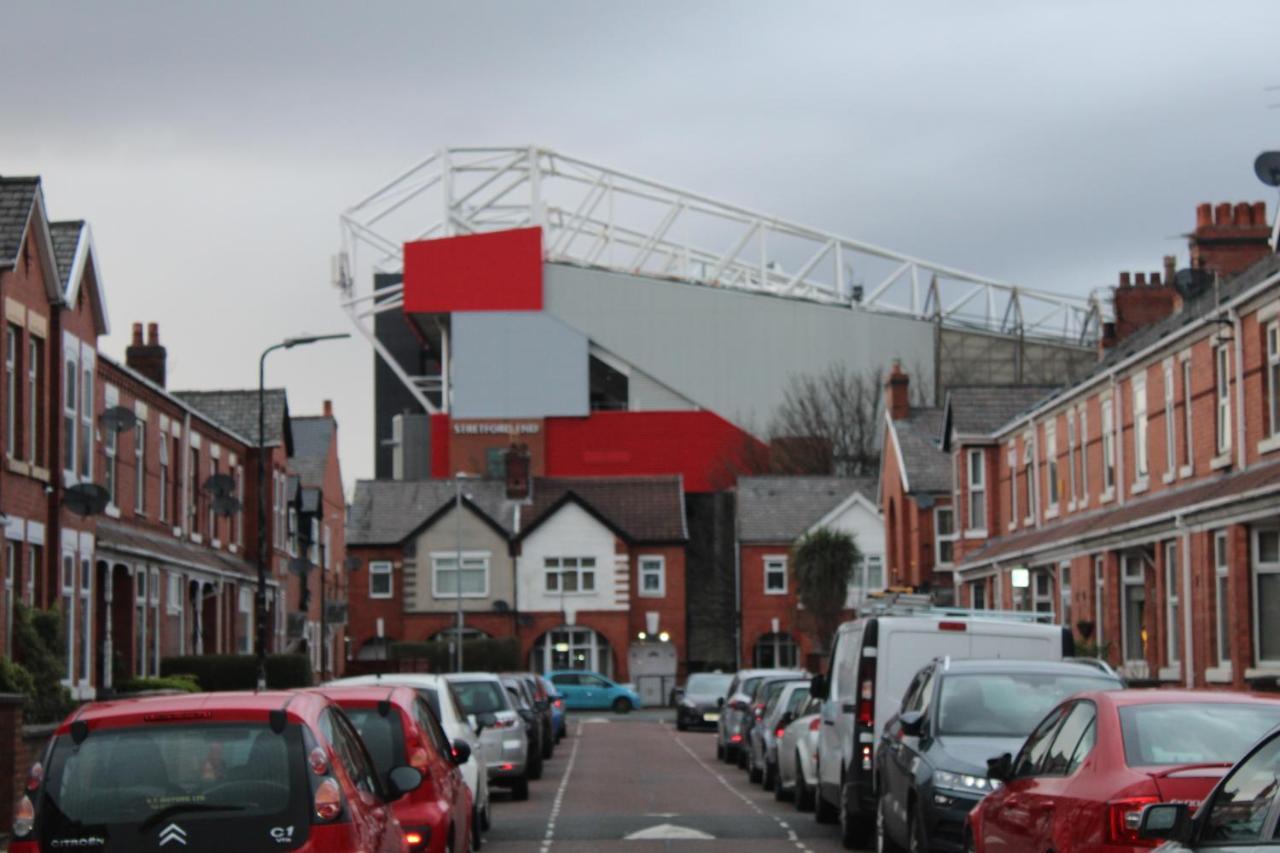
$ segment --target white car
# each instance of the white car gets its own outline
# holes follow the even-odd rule
[[[816,764],[819,733],[821,700],[811,697],[800,711],[800,715],[787,725],[777,747],[777,780],[774,790],[775,798],[780,801],[792,799],[798,811],[807,811],[813,808],[817,781],[817,769]]]
[[[496,674],[475,672],[444,675],[461,711],[480,733],[481,750],[487,763],[489,783],[511,788],[514,800],[528,800],[528,738],[525,725],[500,679]]]
[[[362,686],[384,684],[397,686],[401,685],[413,688],[436,714],[450,741],[461,739],[471,745],[471,756],[460,767],[465,782],[472,795],[475,825],[484,831],[490,828],[490,808],[488,770],[481,746],[481,738],[466,718],[444,678],[438,675],[411,673],[389,673],[391,674],[347,677],[326,682],[324,686]]]

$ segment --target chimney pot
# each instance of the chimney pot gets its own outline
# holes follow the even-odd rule
[[[166,349],[160,344],[158,334],[158,325],[154,323],[147,323],[147,341],[143,340],[143,323],[134,323],[132,327],[132,342],[126,349],[126,366],[162,388],[166,386],[166,366],[167,356]]]
[[[1171,285],[1175,282],[1176,257],[1172,255],[1168,255],[1164,257],[1164,280],[1167,285]]]
[[[1130,287],[1130,272],[1121,272],[1119,279],[1119,287],[1124,288]]]
[[[1266,205],[1264,201],[1257,201],[1253,203],[1252,210],[1253,225],[1258,226],[1267,226]]]
[[[1154,271],[1149,274],[1149,282],[1152,287],[1159,287],[1161,284],[1161,273],[1158,271]]]
[[[1134,274],[1134,287],[1146,287],[1146,275],[1142,272],[1138,272]]]
[[[1198,229],[1212,225],[1212,209],[1210,204],[1206,202],[1198,205],[1196,209],[1196,228]]]
[[[1221,202],[1215,208],[1214,215],[1215,225],[1220,226],[1229,226],[1231,217],[1232,205],[1228,202]]]
[[[150,346],[159,346],[158,327],[158,323],[152,322],[147,324],[147,344]]]
[[[1240,202],[1235,205],[1233,213],[1233,224],[1238,227],[1248,227],[1251,223],[1251,211],[1249,205],[1244,202]]]
[[[143,346],[143,332],[142,323],[138,322],[132,323],[132,346]]]
[[[323,415],[332,419],[333,415],[332,400],[327,399],[323,401]]]

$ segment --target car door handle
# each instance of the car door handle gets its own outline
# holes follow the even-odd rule
[[[846,714],[851,714],[856,712],[856,706],[853,704],[846,703],[841,706],[842,712]]]
[[[823,725],[830,726],[835,726],[835,721],[831,719],[823,719],[822,721]]]

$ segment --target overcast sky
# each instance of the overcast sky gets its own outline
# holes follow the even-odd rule
[[[1256,153],[1280,145],[1280,90],[1275,48],[1280,2],[1255,2],[722,3],[658,2],[172,3],[5,3],[1,11],[0,174],[42,174],[52,217],[89,219],[100,256],[112,329],[102,348],[121,359],[133,321],[159,321],[173,388],[252,387],[261,348],[293,333],[350,330],[329,282],[340,211],[440,145],[537,144],[963,269],[1036,287],[1080,294],[1114,281],[1118,270],[1159,270],[1162,254],[1186,255],[1185,239],[1199,201],[1276,199],[1251,173]],[[372,476],[372,352],[355,339],[271,356],[268,384],[286,384],[294,414],[316,413],[329,397],[340,421],[345,480]]]

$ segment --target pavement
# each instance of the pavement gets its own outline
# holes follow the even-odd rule
[[[497,853],[589,853],[615,850],[630,853],[733,850],[737,853],[824,853],[841,850],[837,827],[817,824],[811,813],[799,813],[790,802],[777,802],[772,793],[749,783],[745,772],[716,760],[713,732],[676,732],[673,711],[662,709],[619,715],[606,712],[570,715],[568,736],[557,747],[540,780],[531,784],[529,800],[515,803],[501,789],[493,789],[492,828],[485,836],[485,849]]]

